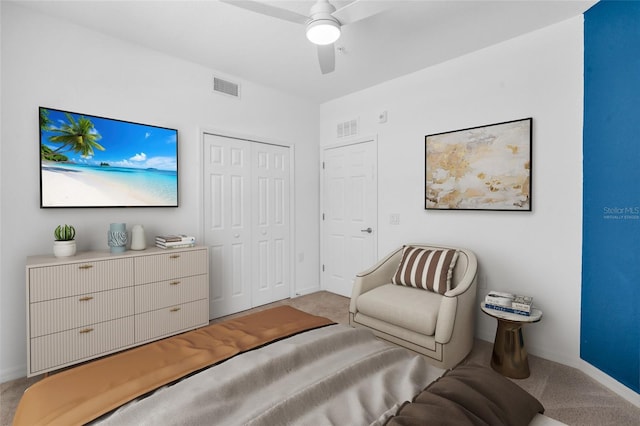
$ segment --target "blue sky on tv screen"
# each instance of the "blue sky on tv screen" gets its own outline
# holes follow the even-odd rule
[[[153,168],[161,170],[177,171],[177,130],[93,116],[85,114],[69,113],[77,121],[81,116],[89,119],[93,124],[96,132],[102,137],[96,141],[104,147],[104,151],[95,149],[92,156],[84,156],[70,150],[61,150],[60,153],[65,155],[72,163],[91,165],[100,165],[100,163],[107,163],[112,167],[139,168]],[[65,112],[53,109],[47,109],[51,127],[58,128],[68,122]],[[59,133],[51,131],[41,130],[41,142],[53,150],[60,148],[61,144],[49,142],[49,138]]]

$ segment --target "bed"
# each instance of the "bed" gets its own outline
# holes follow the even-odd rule
[[[14,426],[44,424],[149,425],[380,425],[394,426],[431,424],[444,425],[555,425],[562,424],[543,415],[544,408],[537,400],[513,383],[486,367],[475,365],[461,365],[447,372],[429,365],[421,356],[379,340],[369,330],[353,328],[285,306],[281,306],[217,324],[97,360],[45,378],[25,391],[14,418]]]

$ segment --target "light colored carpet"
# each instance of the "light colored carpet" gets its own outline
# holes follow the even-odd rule
[[[578,370],[534,356],[529,356],[531,376],[526,379],[513,381],[537,398],[546,408],[545,414],[570,425],[583,426],[640,426],[640,409],[627,401]],[[327,292],[318,292],[312,294],[285,300],[219,319],[215,322],[251,312],[285,304],[307,312],[329,318],[336,322],[347,324],[349,299]],[[10,426],[14,411],[23,392],[31,384],[37,381],[41,377],[23,378],[0,384],[0,426]],[[467,360],[489,365],[492,349],[492,344],[478,339]]]

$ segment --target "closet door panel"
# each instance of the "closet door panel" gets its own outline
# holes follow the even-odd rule
[[[251,164],[251,151],[247,141],[206,134],[204,140],[204,222],[205,244],[209,246],[210,260],[210,317],[215,318],[251,308],[250,272],[251,266],[250,256],[251,234],[251,194],[250,190]]]
[[[252,288],[252,298],[254,306],[268,303],[288,297],[290,288],[289,276],[290,260],[289,226],[290,180],[289,149],[284,147],[264,144],[253,144],[253,200],[257,205],[253,212],[253,231],[252,254],[259,267],[253,270],[253,281],[260,284]]]
[[[214,318],[290,297],[290,148],[215,135],[204,134],[204,210],[205,244],[209,247],[210,259],[210,316]]]

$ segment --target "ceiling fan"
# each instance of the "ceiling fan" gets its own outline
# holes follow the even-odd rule
[[[274,6],[255,0],[221,0],[222,2],[273,17],[304,25],[306,26],[306,37],[313,43],[317,45],[318,58],[322,74],[327,74],[333,72],[335,68],[335,52],[334,43],[340,37],[341,26],[355,22],[374,15],[392,7],[392,1],[378,1],[356,0],[339,9],[335,8],[328,0],[317,0],[312,7],[308,16]]]

